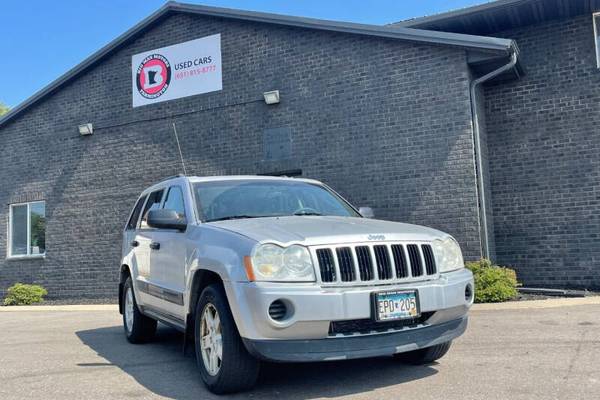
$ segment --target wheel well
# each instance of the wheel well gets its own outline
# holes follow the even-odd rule
[[[118,300],[119,304],[119,310],[120,314],[123,314],[123,306],[122,302],[123,292],[123,288],[124,284],[127,279],[127,278],[131,276],[131,273],[129,267],[129,266],[125,265],[125,264],[121,266],[120,273],[118,296],[119,296]]]
[[[191,294],[189,308],[189,314],[193,314],[195,307],[200,295],[204,289],[208,286],[212,284],[217,283],[222,285],[222,280],[220,276],[216,273],[211,271],[205,270],[200,270],[195,273],[192,283]]]
[[[120,282],[121,284],[125,283],[126,279],[131,276],[129,266],[124,264],[124,265],[121,266],[120,275]]]
[[[201,293],[208,286],[212,284],[224,284],[221,278],[217,273],[206,270],[197,270],[194,275],[191,287],[191,292],[189,307],[186,319],[186,330],[184,342],[184,349],[189,341],[193,340],[194,334],[193,332],[195,308]]]

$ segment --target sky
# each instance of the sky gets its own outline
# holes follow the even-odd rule
[[[14,107],[57,78],[163,5],[166,0],[27,0],[23,1],[3,1],[0,7],[0,80],[0,102]],[[419,16],[428,15],[482,3],[487,0],[201,0],[179,0],[183,2],[282,14],[380,25]]]

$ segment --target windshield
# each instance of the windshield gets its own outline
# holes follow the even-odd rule
[[[193,186],[199,213],[205,222],[242,218],[255,218],[262,217],[319,215],[357,217],[361,216],[352,207],[339,197],[322,186],[299,181],[253,180],[229,180],[222,181],[195,183]]]

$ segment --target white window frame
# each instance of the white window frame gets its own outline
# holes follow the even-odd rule
[[[593,19],[592,17],[594,35],[595,51],[597,64],[597,68],[599,68],[600,70],[600,43],[598,37],[599,32],[600,34],[600,27],[598,27],[596,22],[597,16],[600,20],[600,12],[597,12],[592,14]]]
[[[45,249],[43,254],[30,254],[31,248],[31,204],[44,203],[45,207],[45,200],[40,200],[38,201],[15,203],[9,205],[9,216],[8,231],[7,238],[8,236],[7,257],[9,259],[20,259],[41,258],[45,258],[46,253]],[[22,206],[27,204],[27,254],[12,255],[12,240],[13,208],[18,206]]]

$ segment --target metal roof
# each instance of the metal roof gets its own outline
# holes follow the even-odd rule
[[[459,33],[466,33],[478,35],[487,35],[519,27],[531,25],[554,19],[568,18],[588,13],[590,14],[600,9],[600,0],[498,0],[479,5],[443,13],[398,22],[388,26],[416,28]]]
[[[152,26],[164,17],[173,13],[183,13],[279,25],[370,36],[414,42],[457,47],[505,55],[513,52],[516,46],[513,40],[452,33],[388,26],[383,26],[333,21],[258,12],[246,11],[180,3],[171,1],[124,33],[25,101],[12,109],[0,119],[0,127],[40,100],[58,89],[64,84],[80,75],[112,52]]]

